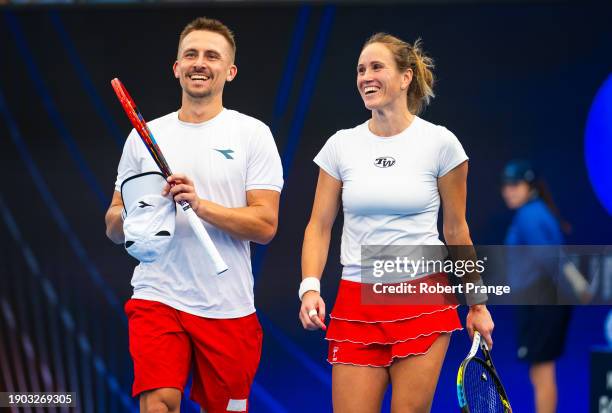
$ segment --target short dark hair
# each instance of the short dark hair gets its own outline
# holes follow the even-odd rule
[[[180,35],[178,46],[179,50],[182,42],[187,35],[192,32],[197,30],[208,31],[220,34],[227,40],[231,47],[232,51],[232,59],[235,59],[236,49],[236,44],[233,32],[224,24],[220,20],[204,17],[198,17],[185,26]]]

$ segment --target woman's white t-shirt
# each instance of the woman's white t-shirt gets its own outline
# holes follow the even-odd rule
[[[361,247],[365,245],[442,245],[437,228],[437,221],[440,202],[437,180],[468,159],[462,146],[454,134],[444,127],[433,124],[416,116],[410,126],[400,133],[389,137],[380,137],[370,131],[366,122],[351,129],[341,130],[331,136],[314,159],[315,163],[327,173],[342,183],[342,199],[344,218],[341,246],[342,279],[361,282]]]

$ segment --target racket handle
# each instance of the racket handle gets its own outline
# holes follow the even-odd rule
[[[211,239],[203,224],[192,208],[187,204],[188,208],[184,209],[190,225],[196,234],[197,237],[201,242],[208,257],[213,264],[217,274],[220,274],[228,270],[229,268],[221,256]]]
[[[468,357],[474,357],[476,354],[480,345],[481,341],[481,335],[478,331],[474,331],[472,345],[468,354]]]
[[[475,343],[478,342],[478,344],[483,350],[488,352],[489,350],[488,346],[485,340],[483,339],[481,334],[477,331],[475,331],[474,334],[474,341]],[[477,346],[476,344],[473,345]]]

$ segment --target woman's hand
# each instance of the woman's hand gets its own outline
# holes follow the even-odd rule
[[[485,304],[478,304],[470,307],[470,309],[466,319],[466,325],[470,338],[473,339],[474,331],[478,331],[484,339],[489,349],[492,349],[493,344],[492,335],[494,324],[490,314]]]
[[[304,329],[313,330],[321,329],[326,330],[326,327],[324,323],[325,317],[325,305],[324,300],[320,297],[320,293],[316,291],[307,291],[302,298],[302,302],[299,314],[299,318],[302,323]]]

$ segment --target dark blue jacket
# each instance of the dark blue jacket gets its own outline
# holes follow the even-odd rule
[[[560,245],[564,243],[564,239],[562,233],[558,220],[554,216],[544,202],[537,197],[527,203],[517,210],[512,222],[507,232],[505,240],[505,245]]]
[[[561,267],[566,258],[559,246],[565,242],[558,220],[541,199],[535,198],[527,203],[517,210],[505,237],[505,244],[509,246],[536,246],[523,248],[517,247],[509,248],[506,255],[507,265],[507,280],[512,288],[513,292],[525,291],[537,295],[547,290],[555,296],[560,292],[567,293],[569,288],[565,278],[561,276]]]

